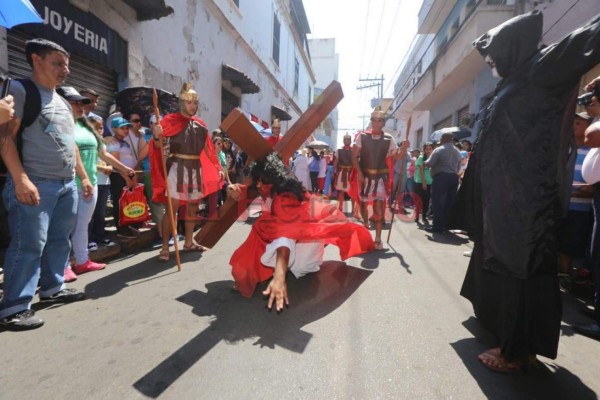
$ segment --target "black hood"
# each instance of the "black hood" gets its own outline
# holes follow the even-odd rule
[[[536,53],[542,36],[543,24],[543,15],[539,10],[535,10],[529,13],[517,16],[490,30],[475,41],[473,44],[483,57],[489,55],[495,63],[498,73],[501,77],[505,78],[509,76],[523,63]]]

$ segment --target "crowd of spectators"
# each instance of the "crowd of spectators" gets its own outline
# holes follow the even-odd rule
[[[115,235],[126,238],[138,236],[141,225],[122,225],[119,201],[124,191],[143,184],[153,223],[145,222],[145,226],[155,226],[162,237],[165,205],[152,200],[152,177],[148,156],[157,116],[145,115],[132,104],[127,115],[115,109],[106,119],[94,112],[100,97],[92,88],[76,88],[63,84],[69,72],[69,54],[63,47],[44,39],[35,39],[28,42],[25,50],[27,59],[33,71],[30,80],[11,81],[9,95],[0,100],[0,122],[4,127],[1,154],[7,169],[3,204],[6,208],[10,239],[4,263],[3,294],[0,304],[0,323],[10,329],[19,330],[36,329],[45,323],[30,306],[39,284],[39,297],[42,302],[65,303],[82,300],[85,294],[66,287],[66,283],[76,280],[77,275],[104,269],[107,265],[90,260],[89,254],[104,246],[115,246],[114,236],[107,234],[107,210],[112,207],[112,223],[116,229]],[[247,158],[222,131],[213,136],[226,185],[241,180],[247,175]],[[191,213],[196,217],[208,204],[198,203]],[[224,201],[227,191],[217,193],[215,208]],[[31,121],[27,121],[32,110],[36,112]],[[149,121],[149,127],[144,127],[142,121]]]
[[[108,205],[112,206],[112,220],[118,236],[129,237],[139,235],[138,227],[120,224],[119,199],[124,190],[143,184],[153,223],[163,238],[165,208],[164,204],[153,201],[151,168],[148,156],[157,123],[156,116],[143,115],[140,110],[122,114],[117,109],[106,119],[94,113],[99,97],[93,89],[68,87],[63,84],[68,72],[68,53],[61,47],[42,38],[27,43],[26,54],[33,71],[31,84],[14,82],[9,95],[0,101],[0,124],[5,124],[13,138],[21,135],[29,141],[25,147],[12,140],[4,140],[1,153],[8,171],[4,197],[12,239],[8,248],[4,265],[4,293],[0,306],[0,323],[14,329],[35,329],[44,323],[30,307],[38,283],[40,300],[47,302],[71,302],[83,299],[82,293],[66,288],[65,283],[77,280],[77,275],[104,269],[107,264],[91,262],[89,255],[100,247],[116,245],[105,229]],[[399,201],[398,209],[413,208],[415,222],[434,233],[442,233],[451,229],[450,216],[457,191],[469,162],[472,146],[469,140],[456,141],[451,134],[444,134],[438,144],[427,142],[419,149],[405,150],[393,160],[393,182],[388,200],[390,204]],[[591,235],[599,226],[597,214],[600,202],[595,185],[587,184],[581,174],[582,165],[591,147],[600,147],[597,134],[600,109],[596,101],[574,116],[573,133],[576,146],[572,192],[568,210],[561,226],[559,278],[563,290],[571,290],[574,278],[578,284],[591,282],[593,265],[599,264],[598,235]],[[222,189],[196,204],[191,214],[199,217],[195,223],[215,212],[227,199],[227,185],[243,182],[248,175],[248,157],[225,133],[217,129],[210,135],[224,180]],[[289,167],[308,192],[331,197],[338,196],[336,155],[310,148],[296,152]],[[39,100],[38,124],[23,124],[24,110],[30,91],[35,91]],[[600,339],[599,326],[597,331],[581,331]],[[41,129],[50,135],[35,136]],[[144,127],[142,121],[149,121],[149,127]]]

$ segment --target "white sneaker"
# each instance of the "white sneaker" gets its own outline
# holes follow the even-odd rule
[[[98,250],[98,246],[97,243],[93,242],[90,242],[88,245],[88,251],[93,252],[94,252]]]

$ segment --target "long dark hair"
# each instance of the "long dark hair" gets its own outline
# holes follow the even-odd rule
[[[256,161],[250,166],[250,174],[254,187],[259,180],[264,184],[269,184],[273,185],[272,190],[275,194],[289,193],[293,194],[299,201],[303,201],[305,194],[305,190],[300,182],[296,178],[294,174],[284,165],[280,157],[275,153],[270,153],[267,157],[262,160]]]
[[[82,117],[77,119],[77,121],[82,124],[81,125],[92,133],[93,133],[98,143],[98,147],[100,147],[101,143],[103,143],[102,137],[95,127],[93,125],[91,121],[88,117],[84,116]]]
[[[429,157],[431,155],[427,155],[425,151],[426,147],[431,147],[433,151],[434,147],[435,148],[432,142],[426,142],[423,146],[422,151],[423,157],[423,161],[426,161]]]

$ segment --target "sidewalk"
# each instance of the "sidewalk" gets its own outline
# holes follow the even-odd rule
[[[126,254],[137,253],[150,246],[159,239],[157,228],[155,226],[147,228],[142,228],[138,229],[140,235],[129,237],[124,237],[117,235],[114,227],[107,227],[107,237],[117,244],[110,247],[104,246],[99,247],[97,251],[89,252],[89,257],[92,261],[105,263],[112,260],[119,258]],[[3,264],[6,250],[6,246],[0,249],[0,268]],[[0,274],[0,286],[3,282],[3,274]]]

